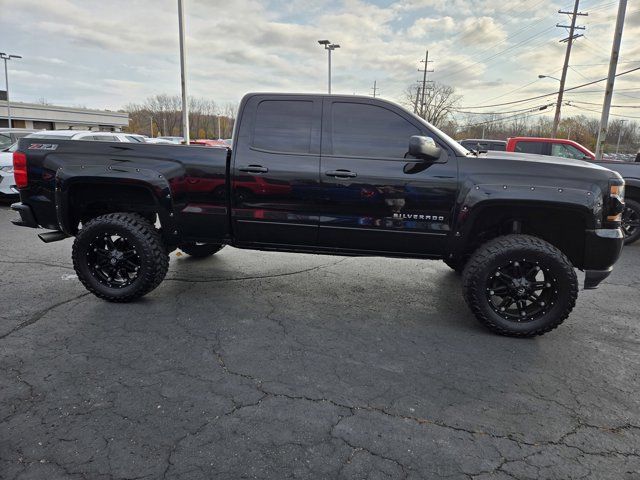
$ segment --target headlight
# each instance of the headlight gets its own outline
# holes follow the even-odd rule
[[[0,171],[2,171],[6,173],[13,173],[14,169],[13,166],[2,166],[4,167],[0,167]]]
[[[608,222],[620,222],[622,218],[622,213],[624,209],[624,200],[625,186],[623,182],[617,181],[612,181],[609,186],[609,203],[607,219]]]

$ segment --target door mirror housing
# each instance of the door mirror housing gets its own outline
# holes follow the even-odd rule
[[[434,161],[438,160],[442,152],[442,149],[436,145],[435,141],[431,137],[417,136],[411,136],[409,142],[409,154],[414,157],[426,161]]]

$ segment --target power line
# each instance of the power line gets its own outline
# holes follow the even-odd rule
[[[587,111],[596,113],[600,114],[602,112],[601,111],[578,106],[574,105],[567,105],[580,110]],[[610,115],[618,117],[627,118],[636,118],[640,119],[640,116],[634,116],[618,114],[610,113]]]
[[[575,100],[568,100],[568,102],[575,103],[591,105],[597,106],[601,106],[602,104],[600,103]],[[611,105],[612,108],[640,108],[640,105]]]
[[[505,117],[486,121],[473,124],[468,124],[461,127],[462,128],[466,128],[485,125],[498,122],[502,122],[507,120],[511,120],[519,117],[522,119],[528,118],[533,116],[540,115],[547,112],[534,110],[530,113],[526,114],[519,114],[508,117]]]
[[[511,101],[498,104],[488,105],[473,106],[461,107],[466,109],[483,108],[488,108],[516,104],[547,97],[550,96],[556,95],[560,92],[552,92],[554,93],[544,94],[520,100]],[[565,92],[571,91],[601,82],[607,80],[607,77],[579,85],[565,89]],[[626,71],[616,74],[616,78],[617,77],[631,73],[640,70],[640,66]]]
[[[523,40],[496,53],[465,66],[445,75],[438,77],[440,81],[445,78],[449,78],[467,70],[474,66],[479,64],[488,62],[488,61],[498,57],[503,54],[525,44],[534,39],[555,28],[553,25]],[[444,68],[441,72],[446,72],[451,69]]]
[[[542,110],[554,105],[555,105],[555,101],[554,103],[545,104],[538,107],[527,107],[522,109],[514,110],[503,112],[475,112],[459,110],[453,110],[457,113],[469,114],[474,115],[503,115],[508,114],[519,113],[529,111],[533,108],[537,108],[538,110]]]

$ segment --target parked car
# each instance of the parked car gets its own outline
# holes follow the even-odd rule
[[[185,140],[183,137],[175,136],[159,136],[161,137],[156,137],[156,138],[174,143],[175,144],[183,144]]]
[[[175,145],[176,145],[176,143],[171,141],[160,138],[146,138],[144,143],[155,144]]]
[[[624,162],[605,159],[596,163],[594,153],[579,143],[565,139],[526,137],[514,137],[508,139],[506,151],[542,155],[549,155],[571,160],[586,160],[619,173],[624,179],[626,183],[626,195],[625,210],[623,214],[622,228],[625,234],[625,243],[630,244],[640,239],[640,164],[632,162]]]
[[[0,152],[0,197],[14,197],[18,195],[18,191],[15,185],[13,170],[13,153],[17,148],[17,143],[15,143],[1,151]]]
[[[112,142],[135,143],[145,143],[145,137],[141,135],[118,132],[106,132],[82,130],[48,130],[38,134],[38,138],[49,139],[63,139],[74,140],[93,141]],[[26,136],[29,137],[33,137],[33,133]]]
[[[219,148],[228,148],[229,146],[224,140],[202,139],[198,139],[196,140],[192,140],[191,139],[190,144],[195,145],[200,145]]]
[[[442,260],[462,273],[463,296],[476,318],[495,333],[525,337],[542,334],[556,328],[572,311],[580,288],[574,267],[585,271],[585,289],[596,288],[610,273],[624,245],[620,222],[624,204],[624,182],[619,174],[586,162],[537,156],[529,159],[503,152],[488,152],[482,160],[427,122],[398,105],[378,98],[334,95],[248,94],[241,101],[232,149],[132,144],[125,150],[111,143],[24,138],[13,156],[21,202],[12,206],[20,215],[17,225],[51,229],[39,237],[48,243],[74,235],[72,258],[77,277],[92,294],[111,302],[127,302],[146,294],[160,285],[168,270],[168,253],[178,248],[195,257],[207,257],[229,244],[240,248],[342,255],[387,256]],[[235,195],[244,185],[252,188],[249,195]],[[216,183],[231,191],[211,189]]]
[[[459,142],[459,143],[466,148],[470,150],[475,150],[481,152],[490,151],[505,151],[507,142],[503,140],[476,139],[466,139]]]
[[[19,139],[31,133],[38,131],[34,129],[10,128],[0,128],[0,151],[10,147],[13,144]]]
[[[529,137],[512,137],[507,140],[506,151],[513,152],[545,155],[582,160],[595,160],[595,154],[584,146],[572,140],[555,138]]]

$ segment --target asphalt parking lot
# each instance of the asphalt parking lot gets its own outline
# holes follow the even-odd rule
[[[226,248],[213,258],[198,261],[172,253],[169,275],[161,286],[139,302],[125,305],[106,303],[86,293],[74,275],[70,259],[71,240],[44,245],[32,230],[11,226],[12,211],[0,206],[0,479],[310,478],[597,479],[639,479],[640,471],[640,244],[626,249],[614,273],[598,290],[581,292],[575,312],[560,328],[540,338],[524,340],[500,337],[487,332],[472,317],[462,299],[459,278],[440,262],[267,253]]]

